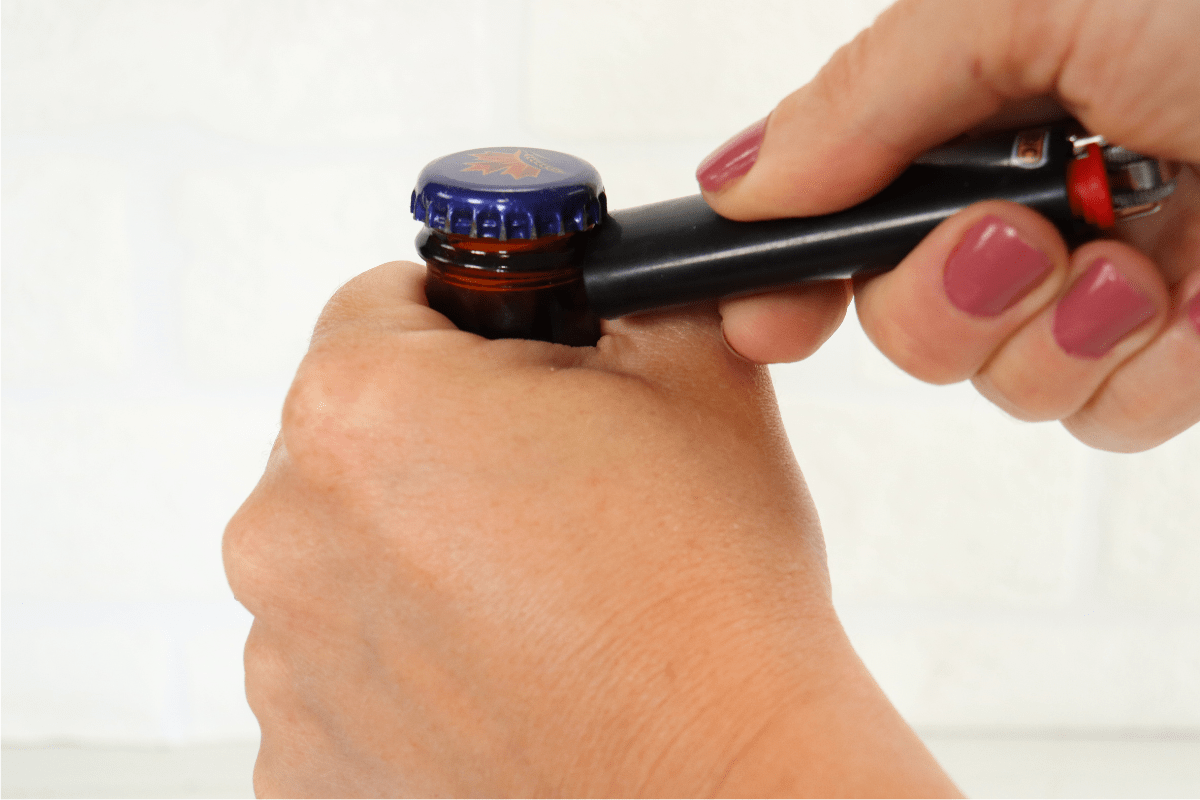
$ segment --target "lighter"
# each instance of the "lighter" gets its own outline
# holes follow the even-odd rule
[[[876,196],[854,207],[828,215],[757,222],[731,222],[714,213],[699,195],[608,213],[598,174],[584,161],[553,151],[505,148],[468,151],[434,161],[422,173],[412,197],[412,212],[426,223],[417,244],[429,267],[427,292],[430,303],[462,328],[493,338],[520,337],[589,345],[599,336],[595,317],[614,318],[635,312],[757,292],[805,282],[877,273],[893,267],[938,224],[971,203],[998,198],[1026,205],[1047,217],[1072,245],[1093,237],[1119,220],[1153,213],[1176,186],[1167,168],[1158,161],[1109,144],[1069,123],[1004,133],[942,147],[926,153]]]

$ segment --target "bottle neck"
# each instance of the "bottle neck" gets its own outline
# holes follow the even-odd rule
[[[437,264],[496,273],[532,273],[553,272],[573,268],[577,262],[580,233],[541,237],[533,240],[522,239],[500,240],[445,233],[428,227],[423,228],[416,240],[418,253],[431,266]]]

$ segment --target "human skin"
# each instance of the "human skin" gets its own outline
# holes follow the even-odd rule
[[[939,796],[957,791],[865,672],[834,615],[818,520],[786,441],[762,363],[800,357],[817,348],[843,318],[851,287],[842,283],[730,302],[714,307],[610,323],[596,349],[482,339],[459,331],[423,303],[421,267],[392,263],[365,274],[340,290],[324,313],[286,401],[280,435],[262,480],[226,530],[225,559],[231,587],[255,618],[246,652],[247,694],[263,732],[254,785],[261,795],[700,795]],[[1014,205],[975,206],[942,225],[894,272],[856,287],[862,325],[887,354],[919,377],[942,382],[968,378],[1019,417],[1060,418],[1086,443],[1134,450],[1169,437],[1195,420],[1200,356],[1186,302],[1199,292],[1195,174],[1185,170],[1170,212],[1129,233],[1140,249],[1104,240],[1070,254],[1046,221]],[[771,115],[756,163],[743,176],[706,194],[719,212],[745,219],[827,212],[870,196],[916,154],[964,129],[1026,112],[1023,100],[1051,97],[1113,140],[1163,157],[1198,162],[1194,64],[1169,45],[1194,29],[1195,5],[1162,6],[1173,23],[1139,16],[1144,5],[1066,3],[987,3],[923,0],[893,9]],[[997,315],[979,318],[947,305],[943,270],[966,232],[989,215],[1004,221],[1050,264],[1042,281]],[[1055,309],[1097,260],[1111,262],[1151,305],[1153,314],[1099,358],[1083,360],[1055,348]],[[899,104],[882,73],[906,78]]]
[[[976,4],[954,0],[906,0],[895,5],[833,57],[812,82],[783,100],[769,116],[756,154],[746,136],[706,160],[698,174],[708,202],[725,217],[748,220],[829,213],[872,196],[920,153],[965,132],[1043,120],[1067,112],[1110,141],[1142,153],[1180,162],[1179,187],[1158,216],[1119,224],[1112,237],[1069,252],[1058,233],[1039,214],[1010,203],[985,203],[966,209],[941,225],[893,271],[853,286],[857,314],[869,338],[897,365],[926,382],[949,383],[970,379],[983,395],[1020,420],[1061,420],[1070,432],[1092,447],[1133,452],[1162,443],[1200,420],[1200,281],[1200,65],[1194,33],[1200,29],[1200,4],[1186,0],[1130,3],[1113,0],[995,0]],[[955,305],[947,291],[949,262],[970,228],[989,215],[999,219],[1025,244],[1044,255],[1050,267],[1030,291],[998,314],[973,313]],[[721,306],[725,336],[733,348],[749,360],[765,363],[803,359],[819,344],[806,334],[808,320],[834,315],[851,293],[821,286],[728,301]],[[1082,348],[1057,317],[1072,289],[1097,261],[1107,261],[1120,281],[1143,300],[1145,314],[1107,320],[1103,302],[1081,314],[1085,321],[1116,324],[1117,342],[1098,356],[1095,341]]]
[[[247,694],[263,732],[254,785],[261,796],[429,796],[952,795],[957,791],[880,691],[850,646],[833,610],[820,525],[785,437],[766,372],[727,350],[714,307],[611,324],[595,349],[513,340],[490,341],[462,332],[424,304],[422,266],[389,263],[343,286],[326,308],[285,404],[281,431],[263,478],[228,527],[223,551],[234,594],[255,616],[246,651]]]

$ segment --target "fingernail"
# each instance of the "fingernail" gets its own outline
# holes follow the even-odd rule
[[[1200,292],[1192,298],[1189,304],[1187,314],[1190,321],[1199,335],[1200,333]]]
[[[732,180],[748,172],[757,159],[765,131],[767,119],[765,117],[736,135],[702,161],[696,172],[696,179],[704,191],[716,191]]]
[[[995,316],[1015,304],[1038,284],[1050,271],[1052,264],[1050,258],[1021,239],[1016,229],[997,216],[988,215],[971,227],[947,260],[943,278],[944,287],[951,302],[962,311],[978,316]]]
[[[1126,279],[1108,259],[1097,259],[1057,305],[1053,326],[1053,334],[1060,347],[1070,355],[1093,359],[1102,357],[1122,338],[1154,316],[1155,308],[1151,300]]]

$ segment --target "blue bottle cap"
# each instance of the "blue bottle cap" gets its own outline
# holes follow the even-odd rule
[[[423,168],[411,198],[410,209],[416,219],[437,230],[479,238],[508,239],[533,239],[585,231],[599,223],[606,213],[606,199],[599,174],[592,165],[571,155],[548,150],[511,147],[491,147],[464,151],[437,159]]]

